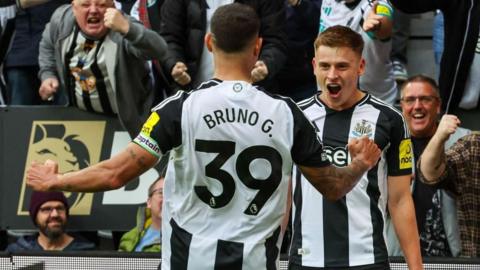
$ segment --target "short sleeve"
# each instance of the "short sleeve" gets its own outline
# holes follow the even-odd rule
[[[152,113],[144,124],[140,132],[133,142],[137,144],[158,158],[163,154],[180,145],[182,140],[181,136],[181,122],[183,102],[188,98],[188,94],[180,90],[177,94],[167,99],[152,109]]]
[[[402,116],[398,113],[399,114],[392,114],[393,117],[390,120],[391,125],[390,132],[390,145],[387,150],[386,157],[388,168],[388,176],[399,176],[412,174],[413,160],[413,151],[412,144],[408,130],[406,125]]]
[[[294,140],[291,152],[293,161],[298,165],[312,167],[322,167],[330,165],[330,163],[326,155],[323,151],[323,146],[319,137],[318,137],[314,127],[301,110],[292,100],[287,101],[293,114],[294,126]]]

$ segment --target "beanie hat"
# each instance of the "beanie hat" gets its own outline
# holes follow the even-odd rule
[[[42,192],[34,191],[31,196],[29,209],[29,213],[32,220],[35,225],[36,225],[36,217],[38,212],[40,208],[45,202],[54,201],[59,201],[63,203],[65,205],[67,218],[69,214],[69,207],[67,199],[63,193],[64,192]]]

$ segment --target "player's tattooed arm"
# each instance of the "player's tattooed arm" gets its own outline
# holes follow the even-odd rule
[[[349,166],[341,168],[331,165],[326,167],[316,168],[299,166],[303,174],[324,197],[330,200],[338,200],[347,194],[355,186],[362,176],[370,167],[359,159],[353,159]]]
[[[66,182],[62,185],[62,190],[79,191],[85,191],[89,192],[116,189],[126,184],[133,179],[134,179],[156,164],[157,158],[141,147],[134,143],[130,143],[125,149],[109,159],[101,162],[79,171],[70,173],[72,174],[66,177]]]
[[[352,189],[365,173],[376,165],[381,154],[381,152],[377,145],[371,140],[365,137],[358,139],[353,139],[349,142],[348,146],[352,159],[349,165],[341,168],[331,165],[324,167],[311,167],[299,166],[303,174],[323,196],[330,200],[337,200],[341,198]]]
[[[130,155],[130,158],[135,161],[135,162],[140,169],[143,170],[147,170],[148,168],[148,167],[145,161],[145,157],[143,156],[139,156],[133,149],[129,148],[127,150]]]
[[[110,190],[118,188],[137,177],[156,164],[158,158],[135,143],[130,143],[127,148],[109,159],[80,170],[63,174],[58,172],[58,165],[55,161],[47,160],[44,164],[38,163],[33,163],[27,172],[27,184],[36,190],[44,191],[51,190],[55,190],[81,192],[93,192]]]

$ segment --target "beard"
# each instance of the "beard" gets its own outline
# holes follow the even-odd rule
[[[48,221],[43,224],[39,224],[39,229],[45,236],[51,240],[56,240],[61,236],[64,234],[66,225],[65,221],[55,218],[56,219],[52,219],[46,220]],[[60,223],[61,224],[60,226],[50,227],[47,225],[52,221],[56,221]]]

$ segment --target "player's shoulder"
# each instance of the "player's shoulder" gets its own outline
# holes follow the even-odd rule
[[[369,105],[375,110],[379,110],[379,115],[377,123],[379,125],[385,125],[390,127],[394,132],[398,132],[403,131],[403,133],[408,135],[409,133],[407,125],[402,113],[396,108],[393,105],[389,104],[382,100],[374,96],[370,95],[369,94],[369,98],[364,101],[364,105]]]
[[[273,99],[280,102],[290,103],[294,103],[294,102],[290,97],[284,96],[280,94],[274,93],[272,93],[260,86],[254,85],[255,89],[260,93],[268,98]]]
[[[159,111],[167,107],[170,107],[181,106],[185,100],[186,100],[190,97],[191,93],[191,91],[178,90],[175,94],[165,99],[151,109],[152,113],[153,112]]]
[[[209,89],[217,87],[221,87],[222,81],[218,79],[210,79],[198,85],[197,88],[190,90],[179,90],[173,95],[167,98],[154,107],[152,111],[158,110],[166,106],[177,103],[183,103],[188,99],[195,96],[201,95],[205,93],[208,94],[213,94]]]
[[[394,106],[386,102],[381,99],[369,94],[368,93],[368,98],[360,105],[369,105],[376,109],[380,111],[380,113],[385,115],[386,117],[391,118],[399,118],[403,120],[403,116],[399,109],[398,109]]]
[[[289,112],[295,116],[299,113],[302,113],[303,109],[300,107],[298,103],[297,103],[289,97],[278,94],[273,94],[266,91],[261,88],[258,90],[260,91],[270,98],[277,102],[279,102],[285,105]]]
[[[317,100],[315,94],[314,96],[301,100],[296,103],[299,108],[304,111],[309,108],[314,106],[317,107],[324,107],[324,105]]]
[[[198,86],[194,91],[197,93],[201,93],[202,91],[210,88],[220,86],[222,83],[222,81],[218,79],[214,78],[209,80],[208,80],[201,83]]]

